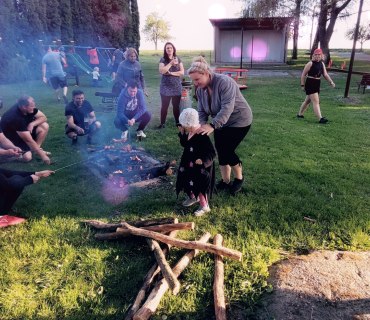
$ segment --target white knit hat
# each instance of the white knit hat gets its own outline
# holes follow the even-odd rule
[[[197,127],[199,124],[199,118],[198,111],[192,108],[185,108],[181,113],[179,117],[179,121],[182,126],[187,127]]]

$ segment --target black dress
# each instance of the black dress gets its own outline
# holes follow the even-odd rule
[[[312,65],[307,75],[310,76],[306,78],[305,87],[306,95],[309,95],[315,93],[320,93],[320,86],[321,82],[320,78],[323,72],[323,62],[321,61],[312,61]],[[309,78],[312,77],[314,78]]]
[[[183,134],[179,133],[180,143],[184,148],[178,171],[176,185],[176,191],[177,195],[183,190],[190,198],[192,194],[197,197],[201,193],[208,196],[209,199],[212,195],[215,183],[215,175],[214,158],[217,156],[213,145],[210,139],[207,135],[196,134],[188,141],[188,134]],[[194,162],[198,159],[202,159],[203,164],[199,165]]]

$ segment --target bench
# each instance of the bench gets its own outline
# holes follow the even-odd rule
[[[117,104],[118,96],[114,95],[113,93],[105,92],[95,92],[95,96],[101,97],[102,98],[100,106],[102,106],[104,112],[109,112],[113,111]]]
[[[358,82],[358,92],[359,92],[361,87],[362,87],[362,91],[363,95],[365,93],[365,89],[370,88],[370,74],[364,74],[363,73],[362,78],[360,82]]]
[[[231,77],[236,81],[238,85],[240,90],[244,90],[248,88],[246,84],[247,75],[248,69],[239,68],[225,67],[219,67],[215,68],[215,70],[216,74],[217,73],[225,74]]]

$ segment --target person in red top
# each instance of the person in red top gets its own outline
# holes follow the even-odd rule
[[[97,49],[94,47],[95,48],[91,48],[87,49],[87,55],[89,55],[90,59],[89,61],[93,68],[94,67],[99,65],[99,61]]]

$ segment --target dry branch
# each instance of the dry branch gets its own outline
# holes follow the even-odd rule
[[[158,282],[149,295],[146,301],[142,307],[135,314],[133,318],[135,320],[145,320],[149,319],[151,315],[155,312],[163,296],[168,289],[168,285],[167,281],[163,278],[162,280]],[[175,276],[178,277],[189,264],[194,257],[200,252],[195,249],[185,254],[179,261],[172,270]],[[210,239],[210,234],[206,232],[197,242],[201,243],[205,243]]]
[[[136,297],[134,302],[131,307],[128,311],[124,320],[132,320],[134,314],[139,310],[140,306],[141,306],[146,294],[154,279],[160,271],[160,269],[157,263],[155,263],[150,269],[146,275],[143,284],[138,293]],[[167,247],[163,249],[164,256],[165,255],[166,255],[172,246],[168,245]],[[177,231],[172,231],[169,235],[172,237],[176,237],[177,233]]]
[[[168,224],[177,223],[175,222],[179,219],[170,217],[171,218],[161,218],[146,220],[142,220],[134,221],[130,222],[130,224],[136,227],[142,227],[154,225],[164,224]],[[117,223],[107,223],[97,220],[83,220],[82,222],[90,226],[96,228],[94,229],[109,231],[114,231],[118,228],[122,227],[122,223],[121,222]]]
[[[214,294],[214,300],[215,312],[216,320],[227,320],[226,313],[226,309],[224,291],[224,266],[223,261],[221,256],[215,254],[215,268],[213,288]],[[222,246],[223,242],[223,238],[220,234],[216,234],[214,238],[214,244],[218,246]]]
[[[218,246],[206,243],[202,243],[198,241],[189,241],[171,238],[171,237],[155,232],[147,230],[136,228],[131,226],[127,223],[123,222],[123,224],[126,228],[130,230],[132,234],[145,237],[151,238],[161,242],[168,243],[174,246],[189,249],[194,249],[203,250],[212,253],[228,257],[235,260],[241,261],[242,253],[238,251],[220,246]]]
[[[175,222],[174,224],[168,224],[148,226],[143,227],[138,230],[143,229],[153,231],[166,233],[169,232],[176,230],[194,230],[195,225],[193,222],[189,222],[179,223]],[[97,234],[93,237],[98,240],[113,240],[127,237],[132,235],[132,232],[129,230],[124,226],[121,228],[117,228],[117,231],[112,233],[105,233]]]
[[[176,277],[173,273],[168,263],[162,250],[157,241],[150,239],[147,238],[147,243],[148,241],[149,246],[154,253],[157,263],[159,266],[161,270],[161,272],[163,276],[166,280],[173,294],[176,296],[180,289],[180,284]]]

